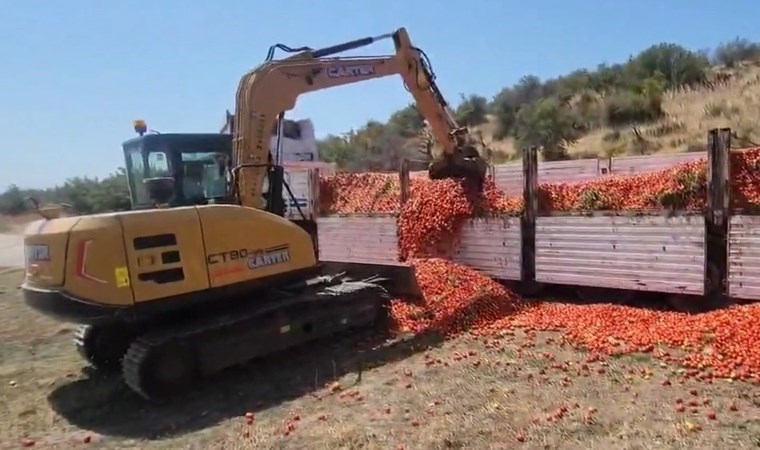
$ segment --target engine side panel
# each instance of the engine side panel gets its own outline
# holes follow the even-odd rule
[[[311,236],[299,226],[284,218],[257,209],[228,205],[208,205],[196,207],[202,224],[206,253],[203,263],[208,267],[208,275],[211,288],[246,282],[313,267],[317,264]]]
[[[168,208],[126,212],[118,216],[123,228],[123,245],[126,250],[130,282],[135,298],[135,303],[139,303],[204,290],[210,286],[205,264],[205,254],[201,224],[195,207]]]
[[[96,302],[106,307],[124,307],[133,305],[133,295],[128,276],[127,259],[122,242],[122,227],[116,215],[82,216],[69,234],[66,264],[66,280],[64,289],[68,294],[78,298]]]
[[[69,237],[69,232],[81,218],[75,217],[68,217],[51,220],[41,219],[31,223],[26,227],[24,239],[25,254],[26,284],[37,287],[59,287],[64,284],[67,258],[67,248]]]

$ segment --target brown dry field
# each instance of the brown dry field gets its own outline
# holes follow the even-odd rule
[[[376,346],[368,336],[342,336],[232,369],[207,381],[194,393],[166,404],[147,404],[124,387],[119,379],[90,372],[74,350],[70,334],[74,326],[54,322],[31,311],[21,301],[18,287],[23,274],[14,270],[0,275],[0,448],[22,448],[25,437],[32,448],[167,449],[500,449],[512,448],[539,449],[736,449],[760,446],[760,388],[742,382],[699,382],[684,378],[684,371],[640,354],[589,363],[585,354],[558,344],[554,334],[513,332],[488,340],[465,336],[446,342],[431,337],[401,340]],[[245,413],[253,413],[253,423],[246,424]],[[678,398],[682,399],[686,411],[678,412]]]
[[[24,230],[29,223],[40,218],[37,214],[30,213],[14,216],[9,216],[0,214],[0,233],[4,233],[23,234]]]

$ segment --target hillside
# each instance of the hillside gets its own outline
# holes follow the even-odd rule
[[[668,90],[664,93],[662,105],[665,115],[653,123],[635,124],[625,128],[605,126],[589,133],[567,147],[571,156],[577,158],[598,156],[606,157],[640,153],[636,151],[634,126],[651,145],[646,154],[687,152],[703,149],[708,130],[718,127],[730,127],[741,141],[736,145],[748,145],[760,140],[760,66],[756,63],[746,63],[729,70],[723,67],[711,69],[711,77],[722,80],[714,84]],[[482,133],[485,141],[493,150],[501,154],[498,158],[511,159],[516,155],[515,139],[511,137],[501,140],[494,139],[497,127],[495,116],[489,114],[487,123],[472,127],[477,132]]]
[[[459,122],[481,135],[496,164],[515,157],[515,149],[534,145],[542,148],[544,160],[557,160],[595,156],[638,155],[692,151],[703,145],[706,130],[718,126],[730,126],[736,133],[741,146],[750,144],[755,136],[758,111],[755,100],[760,92],[760,44],[741,39],[719,45],[714,51],[692,51],[672,43],[655,44],[621,63],[599,65],[596,69],[579,69],[562,76],[543,80],[533,75],[525,75],[515,85],[504,88],[489,100],[480,94],[462,95],[455,112]],[[392,170],[400,157],[427,158],[431,152],[424,147],[428,134],[422,119],[412,104],[392,114],[386,123],[373,121],[343,136],[329,136],[320,143],[320,154],[348,170]]]

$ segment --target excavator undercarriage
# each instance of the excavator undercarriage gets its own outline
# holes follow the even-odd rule
[[[126,384],[146,399],[160,399],[179,394],[191,388],[197,380],[248,360],[356,327],[369,326],[384,320],[389,294],[382,284],[387,280],[372,278],[354,280],[344,276],[322,276],[287,287],[274,288],[264,292],[252,293],[256,300],[249,298],[233,299],[223,314],[208,314],[201,308],[185,314],[178,321],[175,314],[171,321],[159,319],[138,325],[112,323],[82,326],[76,335],[75,342],[82,355],[96,368],[106,371],[121,371]]]

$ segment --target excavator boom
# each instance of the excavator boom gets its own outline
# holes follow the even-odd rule
[[[392,33],[357,40],[317,50],[300,48],[296,54],[281,60],[273,60],[275,47],[294,51],[282,45],[272,47],[266,62],[242,77],[237,93],[235,135],[233,142],[233,173],[237,197],[242,205],[259,207],[265,177],[272,166],[272,159],[277,164],[277,151],[273,158],[269,144],[269,134],[284,112],[293,108],[299,96],[306,93],[398,74],[414,98],[419,112],[427,121],[436,140],[443,149],[443,156],[430,166],[430,178],[462,177],[482,182],[488,168],[474,147],[468,144],[467,129],[459,126],[435,82],[435,76],[424,53],[412,44],[406,29],[402,28]],[[394,55],[373,57],[331,57],[331,55],[365,46],[386,38],[392,38],[396,50]]]

